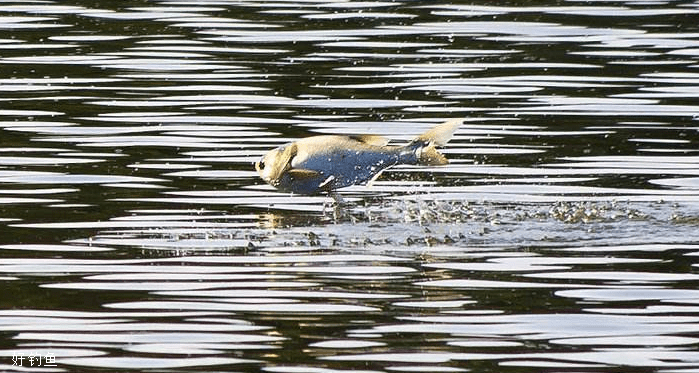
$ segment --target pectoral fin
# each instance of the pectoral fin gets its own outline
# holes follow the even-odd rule
[[[321,174],[317,171],[305,169],[291,169],[287,171],[287,174],[291,177],[298,180],[303,180],[317,177]]]

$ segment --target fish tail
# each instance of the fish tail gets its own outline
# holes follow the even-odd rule
[[[456,118],[445,122],[431,129],[414,139],[413,142],[429,143],[438,146],[445,146],[452,137],[455,132],[463,122],[463,118]]]
[[[449,163],[448,159],[441,153],[436,149],[434,144],[431,143],[426,146],[418,150],[418,164],[428,166],[438,166],[445,165]]]
[[[445,165],[449,163],[448,159],[436,149],[436,146],[445,146],[462,123],[464,119],[456,118],[443,123],[427,131],[413,140],[412,144],[417,145],[416,153],[417,157],[417,165],[436,166]]]

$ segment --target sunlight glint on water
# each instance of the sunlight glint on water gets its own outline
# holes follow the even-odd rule
[[[476,371],[558,372],[562,370],[693,372],[697,367],[699,219],[699,104],[697,4],[652,1],[446,4],[405,2],[245,1],[164,1],[82,4],[7,2],[0,4],[0,275],[2,283],[0,367],[8,371],[136,371],[317,372]],[[336,210],[328,197],[289,195],[262,183],[251,165],[269,150],[301,137],[319,134],[376,134],[402,144],[447,118],[466,118],[444,152],[452,163],[444,167],[395,166],[370,185],[340,190],[349,207]],[[55,356],[56,367],[35,367],[28,356]]]

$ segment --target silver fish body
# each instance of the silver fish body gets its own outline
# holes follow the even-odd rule
[[[292,160],[290,172],[285,172],[278,181],[277,188],[294,193],[307,194],[312,194],[327,190],[333,190],[366,182],[373,178],[386,168],[399,164],[417,164],[418,160],[417,153],[423,144],[413,144],[403,147],[372,146],[352,139],[348,137],[334,136],[319,136],[296,142],[300,149],[308,149]],[[315,147],[308,144],[312,141],[326,144],[315,152],[308,152],[309,148]],[[292,170],[311,170],[315,172],[296,172]]]
[[[449,162],[435,149],[435,145],[445,145],[462,120],[453,120],[435,128],[418,137],[405,146],[387,146],[388,140],[378,136],[339,136],[329,135],[308,137],[282,146],[267,153],[255,166],[260,176],[271,185],[283,191],[301,194],[314,194],[322,192],[331,192],[337,189],[366,182],[379,175],[384,170],[397,164],[424,165],[441,165]]]

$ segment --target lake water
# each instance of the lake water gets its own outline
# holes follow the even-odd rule
[[[0,370],[61,372],[124,371],[309,372],[640,372],[695,373],[699,369],[699,2],[674,0],[486,2],[280,0],[276,1],[180,0],[98,2],[0,1]],[[399,145],[447,118],[466,118],[444,152],[452,163],[443,167],[395,167],[372,184],[341,190],[350,207],[335,211],[327,197],[280,194],[259,179],[252,166],[266,151],[292,140],[318,134],[383,134]]]

